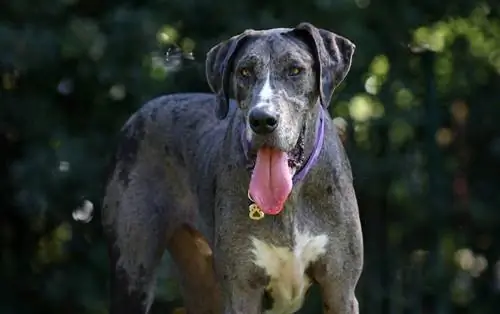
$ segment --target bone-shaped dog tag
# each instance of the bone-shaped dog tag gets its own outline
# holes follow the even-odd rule
[[[248,198],[252,203],[249,207],[249,218],[253,220],[261,220],[265,215],[264,213],[259,206],[254,203],[254,201],[250,195],[249,191],[248,193]]]

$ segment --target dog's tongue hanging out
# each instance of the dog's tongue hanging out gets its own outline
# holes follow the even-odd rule
[[[284,152],[268,148],[263,148],[258,151],[255,165],[250,183],[249,194],[255,202],[262,210],[265,214],[276,215],[282,211],[284,204],[292,189],[292,176],[288,164],[288,158],[286,153]]]

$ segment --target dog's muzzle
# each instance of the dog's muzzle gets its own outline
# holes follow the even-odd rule
[[[305,156],[305,132],[306,128],[304,124],[296,143],[292,150],[288,151],[288,165],[296,174],[297,179],[303,176],[303,170],[308,171],[308,167],[315,161],[317,157],[316,155],[321,148],[323,140],[324,130],[324,113],[321,111],[317,124],[317,136],[315,140],[314,151],[312,152],[312,156]],[[247,160],[246,167],[249,172],[252,172],[254,168],[256,159],[256,152],[261,146],[266,144],[264,141],[255,145],[247,137],[247,127],[243,122],[242,126],[241,139],[242,146]],[[258,134],[253,128],[251,123],[249,122],[251,130],[256,133],[260,137],[264,137],[272,133],[272,131],[266,134]],[[249,119],[250,121],[250,114]]]
[[[243,145],[246,145],[247,167],[248,171],[252,171],[255,165],[256,155],[258,150],[265,147],[276,149],[276,146],[272,144],[267,136],[271,134],[272,132],[268,134],[258,134],[256,133],[252,140],[248,141],[246,138],[242,139]],[[297,141],[291,150],[289,150],[286,152],[288,156],[288,164],[292,172],[301,167],[304,163],[306,159],[304,155],[305,139],[305,124],[301,130]]]

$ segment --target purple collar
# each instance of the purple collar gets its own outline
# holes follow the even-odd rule
[[[324,140],[324,115],[325,117],[324,109],[321,107],[319,112],[317,126],[315,143],[311,154],[306,162],[295,174],[292,179],[293,184],[294,184],[303,179],[311,169],[317,160],[320,152],[322,148]],[[249,144],[246,139],[245,132],[244,128],[241,133],[241,140],[244,153],[248,158],[248,150]]]

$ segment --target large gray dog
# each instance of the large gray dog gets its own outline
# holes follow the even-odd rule
[[[275,314],[294,313],[302,306],[306,292],[312,283],[318,283],[322,293],[324,313],[335,314],[359,313],[355,290],[363,265],[363,249],[361,228],[350,166],[336,129],[327,111],[334,89],[348,74],[355,47],[348,39],[303,22],[295,28],[283,28],[259,31],[249,30],[215,46],[207,53],[206,78],[214,94],[177,94],[160,97],[147,103],[126,122],[107,187],[102,218],[109,245],[111,265],[111,314],[142,314],[148,312],[154,296],[155,271],[165,250],[169,251],[178,269],[180,285],[188,313]]]

